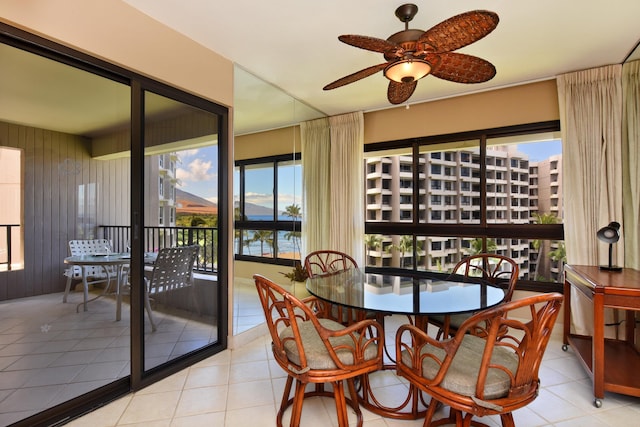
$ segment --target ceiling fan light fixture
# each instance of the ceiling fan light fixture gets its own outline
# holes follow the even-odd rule
[[[393,63],[384,69],[384,76],[390,80],[400,83],[408,83],[419,80],[429,74],[432,68],[430,63],[421,59],[411,58],[409,59],[404,59]]]

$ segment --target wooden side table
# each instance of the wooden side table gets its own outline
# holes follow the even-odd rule
[[[618,272],[601,270],[596,266],[566,265],[564,289],[565,300],[563,346],[565,352],[571,344],[576,354],[593,380],[594,404],[598,408],[602,406],[605,391],[613,392],[640,397],[640,354],[634,346],[635,312],[640,310],[640,270],[624,269]],[[594,317],[593,337],[571,333],[571,293],[572,289],[583,294],[592,301]],[[625,310],[625,340],[604,338],[604,307]]]

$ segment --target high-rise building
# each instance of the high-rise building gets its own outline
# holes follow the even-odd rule
[[[541,162],[530,163],[527,155],[515,150],[515,146],[497,146],[488,149],[486,159],[486,222],[492,224],[525,224],[535,222],[536,214],[562,217],[561,170],[562,156],[558,155]],[[469,224],[480,223],[481,216],[480,181],[480,155],[477,149],[422,153],[418,159],[418,222],[452,224]],[[412,222],[414,213],[414,161],[409,154],[383,157],[371,157],[366,160],[366,220],[384,222]],[[417,236],[418,269],[447,272],[463,257],[478,250],[476,239],[469,238],[430,236]],[[413,263],[413,241],[405,236],[381,236],[381,242],[367,248],[367,265],[407,267]],[[527,239],[496,239],[489,242],[490,251],[513,258],[521,267],[521,277],[530,278],[538,258],[540,246]],[[542,271],[558,273],[558,269],[546,257]],[[558,247],[557,243],[541,242],[546,255]]]

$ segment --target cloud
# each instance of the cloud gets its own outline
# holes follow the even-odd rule
[[[178,168],[176,171],[176,177],[183,182],[196,182],[207,181],[215,179],[216,175],[212,170],[212,161],[204,161],[201,159],[197,158],[187,164],[186,169],[182,168]]]
[[[249,192],[245,194],[245,201],[253,204],[267,206],[273,206],[273,195],[265,193],[253,193]]]

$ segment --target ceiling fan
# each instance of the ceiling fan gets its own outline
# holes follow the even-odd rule
[[[354,35],[342,35],[337,38],[347,44],[366,50],[382,53],[386,62],[366,68],[339,79],[325,86],[323,90],[331,90],[354,82],[374,74],[381,70],[390,81],[387,92],[388,100],[393,104],[403,103],[411,97],[417,85],[418,80],[430,74],[441,79],[459,83],[481,83],[489,80],[495,76],[496,72],[494,65],[483,59],[470,55],[453,52],[482,38],[495,29],[499,21],[498,15],[493,12],[482,10],[471,11],[454,16],[425,31],[407,28],[419,9],[415,4],[405,4],[396,9],[395,14],[405,25],[405,30],[395,33],[385,40],[373,37]]]

